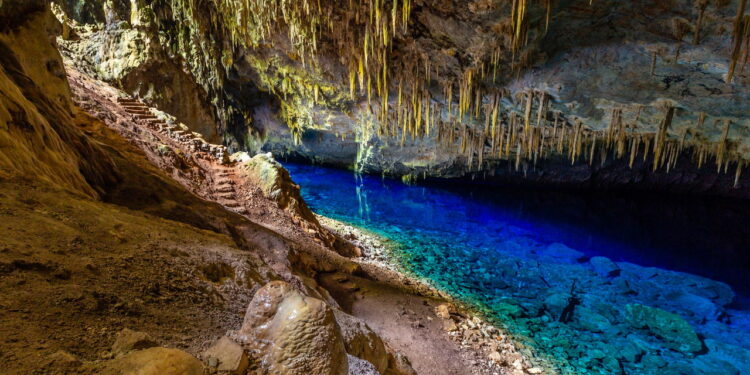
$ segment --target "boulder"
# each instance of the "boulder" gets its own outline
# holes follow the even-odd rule
[[[731,363],[734,368],[738,369],[740,374],[750,374],[750,350],[737,346],[724,343],[710,339],[706,339],[705,343],[708,349],[708,353],[705,357],[707,359]]]
[[[412,367],[410,362],[407,357],[399,353],[389,352],[389,367],[383,375],[417,375],[416,371]]]
[[[219,374],[244,375],[249,365],[249,359],[244,349],[240,345],[230,338],[225,336],[205,352],[203,356],[204,360],[208,362],[210,367],[214,367]]]
[[[597,256],[590,259],[590,263],[595,272],[600,276],[605,277],[614,277],[620,275],[620,268],[616,264],[606,257]]]
[[[370,362],[379,373],[383,373],[388,366],[388,354],[386,350],[386,346],[378,335],[370,329],[365,322],[360,319],[345,313],[339,310],[334,310],[335,316],[341,330],[345,346],[347,353],[364,360]]]
[[[451,315],[452,314],[456,312],[455,308],[452,304],[448,303],[443,303],[435,307],[435,312],[436,316],[442,319],[449,319]]]
[[[75,356],[68,352],[60,350],[41,360],[39,368],[44,371],[44,373],[54,374],[61,373],[76,373],[78,368],[82,365],[82,362],[75,357]]]
[[[720,308],[707,298],[688,293],[681,293],[674,298],[670,299],[679,309],[692,316],[699,322],[709,319],[716,319],[720,312]]]
[[[645,329],[649,331],[664,341],[669,348],[685,353],[698,353],[702,348],[702,343],[691,326],[683,319],[677,315],[660,309],[637,304],[628,304],[626,307],[626,318],[630,325],[636,328]]]
[[[243,167],[248,177],[260,187],[265,196],[277,202],[280,208],[286,208],[298,199],[299,191],[299,186],[293,183],[289,174],[280,163],[277,162],[270,153],[256,155],[244,163]]]
[[[576,309],[575,317],[577,323],[582,329],[597,333],[602,333],[607,332],[613,328],[609,320],[604,316],[586,307],[580,307]]]
[[[303,295],[288,283],[281,281],[274,281],[267,284],[256,293],[249,306],[241,329],[236,336],[249,348],[252,360],[251,373],[256,374],[291,375],[299,374],[314,375],[348,375],[348,363],[343,339],[332,309],[321,300]]]
[[[581,259],[585,258],[585,254],[560,243],[551,243],[541,254],[544,256],[550,257],[559,262],[568,263],[578,263]]]
[[[135,351],[116,359],[95,365],[94,373],[101,375],[203,375],[204,370],[201,362],[197,359],[184,351],[160,347],[156,347],[147,349]]]
[[[135,350],[140,350],[158,346],[158,343],[151,338],[147,333],[135,331],[125,328],[118,333],[115,341],[112,347],[112,354],[116,357],[123,355]]]

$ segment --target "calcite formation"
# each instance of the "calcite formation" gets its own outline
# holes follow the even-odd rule
[[[323,301],[303,295],[286,282],[276,281],[268,284],[256,292],[246,314],[244,322],[238,334],[239,339],[250,347],[250,351],[253,362],[249,372],[256,374],[289,374],[346,375],[348,371],[348,362],[340,331],[332,310]]]
[[[75,21],[81,37],[66,44],[77,65],[90,66],[134,93],[148,97],[208,137],[222,138],[232,151],[263,149],[290,156],[407,178],[502,175],[525,176],[541,170],[535,177],[552,184],[564,170],[584,170],[561,178],[576,183],[601,180],[605,184],[639,183],[638,174],[677,175],[681,184],[720,193],[743,186],[743,173],[748,155],[746,104],[748,97],[745,68],[749,25],[745,1],[687,1],[632,3],[605,1],[398,0],[273,2],[256,0],[225,0],[209,3],[194,1],[59,1],[66,18]],[[172,83],[168,94],[132,83],[139,79],[163,82],[169,72],[183,83]],[[76,59],[87,51],[107,51],[114,46],[119,55]],[[608,178],[598,171],[621,173],[624,177]],[[670,178],[661,178],[652,185],[671,185]],[[210,112],[194,113],[196,107],[211,108]]]

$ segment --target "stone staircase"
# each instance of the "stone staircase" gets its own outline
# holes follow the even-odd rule
[[[217,179],[215,180],[214,191],[215,200],[222,205],[235,212],[241,214],[247,214],[248,212],[246,208],[237,199],[237,195],[232,178],[233,174],[233,169],[227,168],[220,171],[217,175]]]
[[[197,134],[184,129],[177,125],[169,124],[152,113],[151,108],[139,101],[135,99],[124,97],[118,97],[117,101],[127,113],[131,115],[135,122],[144,125],[150,129],[166,135],[176,142],[185,146],[197,156],[210,158],[222,165],[229,163],[228,157],[228,153],[225,146],[212,144],[208,143]]]
[[[238,201],[233,179],[234,169],[229,166],[228,154],[225,146],[208,143],[197,134],[186,130],[176,125],[171,125],[156,116],[147,105],[135,99],[120,96],[117,101],[133,119],[136,123],[169,137],[176,142],[184,146],[195,156],[214,161],[221,165],[218,169],[211,192],[215,201],[234,212],[241,214],[248,214],[247,209]]]

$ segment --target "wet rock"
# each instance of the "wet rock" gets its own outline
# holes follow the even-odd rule
[[[247,355],[244,350],[240,345],[230,338],[225,336],[221,339],[204,353],[203,358],[208,362],[210,367],[212,367],[221,374],[240,375],[244,375],[249,365],[249,360]]]
[[[563,244],[559,243],[552,243],[543,251],[542,255],[552,258],[560,262],[571,263],[577,263],[586,256],[583,253],[573,249]]]
[[[676,297],[670,300],[680,309],[686,312],[686,314],[694,316],[699,323],[707,319],[714,319],[718,316],[720,309],[712,301],[707,298],[688,293],[681,293]]]
[[[702,348],[702,344],[692,327],[683,319],[677,315],[660,309],[637,304],[630,304],[626,306],[626,319],[633,327],[641,329],[646,329],[664,341],[666,345],[672,349],[686,353],[698,353]]]
[[[614,277],[620,275],[620,268],[613,262],[609,259],[605,257],[598,256],[590,259],[590,263],[595,272],[600,276],[605,277]]]
[[[343,375],[348,373],[347,359],[343,339],[332,310],[321,300],[303,295],[289,284],[282,281],[274,281],[267,284],[256,293],[248,308],[242,327],[237,336],[250,350],[252,361],[251,373],[258,374],[288,375],[297,374],[322,375]]]
[[[120,356],[132,351],[145,349],[158,346],[158,343],[150,337],[147,333],[135,331],[126,328],[118,333],[115,341],[112,347],[112,354],[115,356]]]
[[[336,320],[339,324],[347,353],[367,361],[373,365],[378,372],[384,372],[388,366],[388,356],[385,345],[379,336],[369,328],[365,322],[360,319],[345,313],[339,310],[334,310]]]
[[[731,345],[710,339],[705,340],[705,344],[708,349],[708,353],[705,357],[714,360],[730,363],[742,374],[750,374],[750,350],[737,346]]]
[[[156,347],[147,349],[136,351],[116,359],[99,364],[94,366],[98,375],[104,375],[203,375],[203,365],[199,360],[184,351],[160,347]]]
[[[582,329],[593,332],[598,333],[608,332],[612,329],[612,325],[608,319],[602,315],[586,307],[582,307],[577,309],[576,310],[576,319],[577,323]]]

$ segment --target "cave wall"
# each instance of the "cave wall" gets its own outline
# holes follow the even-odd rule
[[[70,92],[61,57],[57,50],[56,38],[61,26],[48,10],[44,1],[26,1],[6,0],[0,6],[0,19],[4,26],[0,33],[0,155],[0,178],[6,179],[19,178],[39,179],[81,194],[96,196],[101,192],[103,186],[115,179],[109,160],[97,145],[90,142],[74,125],[75,110],[70,99]]]

